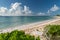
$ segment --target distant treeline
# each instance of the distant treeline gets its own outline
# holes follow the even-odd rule
[[[13,30],[15,31],[13,31],[9,33],[1,33],[0,36],[0,40],[40,40],[40,37],[37,37],[27,34],[26,35],[24,31]]]
[[[56,15],[56,16],[60,16],[60,15]]]

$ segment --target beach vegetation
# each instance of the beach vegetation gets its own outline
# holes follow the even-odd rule
[[[8,32],[6,33],[1,33],[0,36],[0,40],[36,40],[34,39],[39,40],[40,40],[40,37],[36,37],[32,35],[28,34],[24,34],[26,33],[23,31],[13,30],[15,31],[13,31],[9,33]]]
[[[60,16],[60,15],[56,15],[56,16]]]
[[[47,33],[46,31],[47,36],[49,39],[50,40],[60,40],[60,25],[50,25],[46,26]]]
[[[40,39],[39,35],[36,39],[36,40],[40,40]]]

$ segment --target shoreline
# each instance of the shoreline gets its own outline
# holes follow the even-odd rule
[[[53,19],[42,21],[43,22],[39,21],[41,22],[36,22],[24,25],[20,26],[7,28],[6,29],[2,29],[1,28],[0,33],[10,32],[14,30],[24,30],[34,28],[40,26],[47,25],[53,22],[55,22],[59,20],[60,20],[59,18],[55,18],[57,19]]]

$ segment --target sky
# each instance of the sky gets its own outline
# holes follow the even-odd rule
[[[42,16],[55,15],[60,14],[60,0],[0,0],[0,16]]]

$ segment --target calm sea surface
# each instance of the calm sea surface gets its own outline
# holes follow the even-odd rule
[[[53,18],[54,17],[46,16],[16,16],[18,17],[14,16],[15,17],[9,16],[10,17],[6,16],[2,16],[4,17],[0,16],[0,29],[3,28],[13,27],[26,24],[31,23],[32,23],[40,21],[48,20]]]

